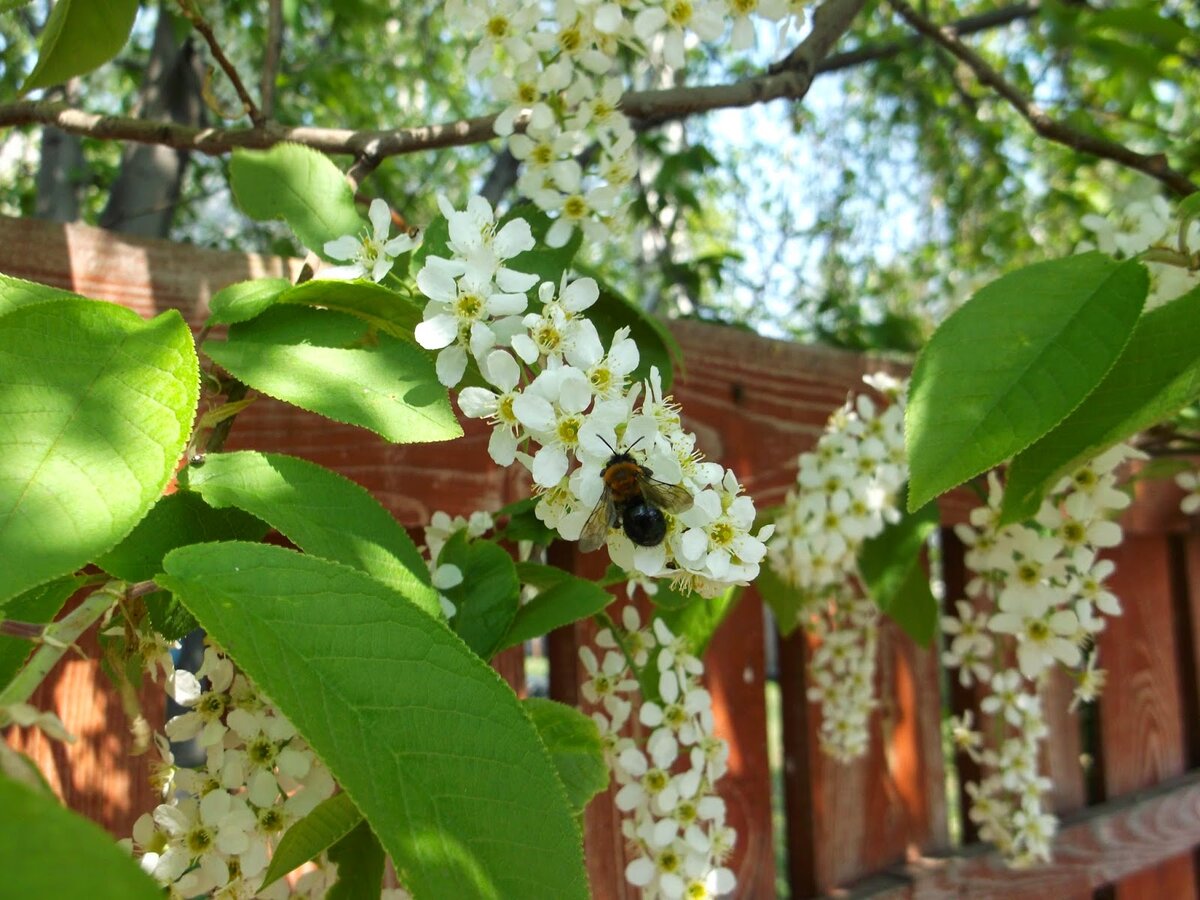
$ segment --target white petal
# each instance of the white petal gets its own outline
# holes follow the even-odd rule
[[[566,474],[568,465],[567,455],[562,451],[553,447],[543,447],[536,454],[533,461],[532,474],[535,482],[539,485],[545,487],[553,487],[559,483]]]
[[[372,235],[376,241],[383,242],[387,237],[390,231],[392,219],[388,205],[382,198],[375,198],[370,205],[368,215],[373,230]]]
[[[628,864],[625,871],[626,880],[631,884],[638,887],[645,887],[653,880],[656,870],[654,863],[645,857],[641,857]]]
[[[417,274],[416,279],[418,287],[425,296],[431,299],[446,303],[451,302],[457,298],[458,294],[457,286],[452,275],[441,266],[431,265],[428,261]]]
[[[489,381],[503,392],[512,391],[520,381],[520,367],[508,352],[501,350],[497,350],[487,354],[484,375]]]
[[[358,257],[362,248],[361,241],[353,235],[345,235],[333,240],[326,242],[323,247],[323,251],[326,256],[338,260],[352,260]]]
[[[501,425],[495,428],[489,440],[489,455],[498,465],[507,467],[513,463],[518,443],[516,437],[507,426]]]
[[[440,383],[448,387],[454,387],[462,380],[467,364],[467,353],[461,346],[453,345],[442,350],[438,355],[435,366]]]
[[[545,240],[546,245],[556,249],[565,245],[569,240],[574,229],[573,224],[564,217],[560,217],[553,224],[547,234]]]
[[[322,266],[314,277],[318,280],[332,280],[347,281],[362,278],[367,274],[367,270],[360,264],[356,263],[351,265],[335,266],[331,267]]]
[[[534,274],[528,274],[501,267],[497,270],[495,278],[497,284],[503,291],[513,293],[527,292],[538,282],[538,276]]]
[[[458,333],[458,322],[452,315],[442,314],[426,320],[418,324],[414,331],[414,336],[419,345],[427,349],[440,349],[448,346],[456,340]]]
[[[595,303],[598,298],[598,286],[596,281],[589,277],[578,279],[567,286],[561,293],[560,300],[564,308],[572,312],[579,312]]]
[[[181,706],[191,706],[198,700],[202,692],[202,688],[199,681],[192,673],[185,670],[176,670],[168,680],[167,686],[169,695]]]
[[[458,397],[458,404],[464,415],[470,418],[486,418],[494,414],[497,409],[496,395],[487,389],[469,386],[460,391]]]
[[[549,402],[543,398],[531,394],[527,391],[513,399],[513,411],[518,420],[527,427],[536,431],[548,431],[554,426],[555,418],[553,408]]]
[[[516,218],[506,223],[496,234],[492,245],[498,257],[508,259],[522,252],[532,249],[535,244],[528,221],[521,218]]]
[[[489,296],[486,302],[487,311],[495,316],[504,316],[517,314],[523,312],[527,305],[527,299],[524,293],[505,294],[497,293]]]

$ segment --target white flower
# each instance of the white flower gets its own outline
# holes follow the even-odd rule
[[[498,336],[490,326],[491,319],[517,315],[525,309],[527,299],[523,293],[504,293],[492,290],[491,285],[472,282],[464,275],[456,280],[451,274],[453,270],[435,258],[430,258],[416,276],[418,287],[430,300],[425,309],[423,321],[416,327],[414,336],[419,344],[427,349],[441,350],[436,361],[439,380],[447,386],[454,386],[462,379],[467,363],[467,349],[478,359],[495,345]]]
[[[371,203],[368,215],[371,225],[371,231],[360,236],[346,235],[325,243],[323,249],[324,255],[337,260],[349,261],[349,265],[321,268],[315,278],[329,280],[347,280],[369,277],[376,282],[381,281],[392,268],[395,257],[415,247],[415,240],[409,234],[402,234],[389,240],[391,216],[387,203],[377,197]]]
[[[486,379],[496,387],[496,391],[475,387],[466,387],[459,392],[458,403],[464,414],[471,418],[489,419],[495,425],[489,442],[489,454],[498,465],[507,466],[514,462],[521,432],[521,424],[515,413],[514,404],[521,391],[517,390],[520,379],[520,368],[511,355],[504,350],[493,350],[480,367]]]
[[[527,333],[513,335],[512,348],[525,363],[532,364],[543,356],[549,361],[566,361],[579,368],[586,368],[603,354],[603,348],[594,325],[582,313],[597,301],[599,294],[598,284],[591,278],[581,278],[566,284],[565,276],[563,286],[556,297],[554,283],[544,282],[538,290],[541,311],[526,315],[523,321]]]

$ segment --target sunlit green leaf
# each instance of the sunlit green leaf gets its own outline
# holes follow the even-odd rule
[[[3,894],[15,898],[88,898],[92,900],[161,900],[162,890],[114,840],[97,825],[63,807],[52,795],[39,793],[0,774],[0,869],[3,873]],[[64,864],[63,853],[70,853],[70,864]]]
[[[418,348],[384,334],[372,334],[367,323],[344,314],[290,305],[273,307],[253,320],[231,326],[226,341],[209,339],[204,345],[205,352],[233,375],[260,392],[340,422],[366,428],[395,443],[434,442],[460,437],[463,432],[450,406],[447,390],[438,382],[432,361]]]
[[[131,32],[139,5],[138,0],[55,0],[41,37],[37,64],[22,86],[21,93],[66,82],[71,78],[91,71],[114,57],[124,46]]]
[[[230,184],[239,206],[250,217],[261,220],[284,218],[304,247],[321,255],[325,243],[345,235],[358,235],[368,227],[355,206],[353,194],[342,172],[324,154],[298,144],[283,142],[265,151],[235,149],[230,166]]]
[[[146,321],[119,305],[66,298],[23,306],[0,317],[0,561],[0,599],[76,569],[119,543],[159,499],[186,444],[198,397],[198,364],[188,327],[175,310]]]
[[[202,625],[296,726],[367,819],[394,861],[401,881],[418,897],[556,898],[582,900],[588,895],[580,835],[553,763],[511,689],[446,627],[383,584],[349,567],[269,545],[203,544],[174,550],[165,560],[164,586],[183,598]]]
[[[1147,270],[1137,261],[1118,263],[1096,252],[1024,267],[989,284],[942,323],[918,359],[914,369],[906,412],[907,452],[910,468],[909,509],[916,509],[943,492],[1017,454],[1061,422],[1097,385],[1119,357],[1139,316],[1148,288]]]

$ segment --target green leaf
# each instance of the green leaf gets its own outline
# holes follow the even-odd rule
[[[1134,261],[1119,263],[1095,252],[1025,267],[985,286],[940,326],[916,362],[906,412],[907,449],[910,471],[909,509],[916,509],[945,491],[1015,455],[1062,421],[1096,386],[1121,354],[1140,313],[1149,283],[1145,267]]]
[[[547,546],[557,539],[557,532],[547,526],[536,517],[535,508],[539,498],[530,496],[507,505],[495,513],[495,519],[503,522],[492,536],[497,540],[506,540],[511,542],[528,541],[540,546]]]
[[[342,172],[324,154],[298,144],[283,142],[265,151],[235,149],[230,166],[230,184],[239,207],[250,217],[257,220],[284,219],[304,246],[315,253],[323,255],[324,243],[345,235],[358,235],[368,227],[355,208],[353,193]]]
[[[758,577],[753,581],[753,586],[763,601],[772,611],[777,629],[782,637],[789,637],[801,623],[800,613],[804,606],[814,598],[785,581],[771,566],[771,559],[768,554],[761,563]],[[774,506],[759,510],[754,527],[756,531],[767,524],[775,522],[782,510],[783,506]]]
[[[452,627],[471,649],[483,659],[490,659],[498,649],[516,613],[520,598],[520,587],[515,566],[508,553],[492,541],[481,539],[470,540],[464,531],[459,531],[448,540],[439,553],[437,564],[453,564],[461,570],[463,578],[459,585],[442,591],[456,607],[456,613],[451,620]]]
[[[167,641],[178,641],[199,627],[195,619],[182,603],[169,592],[160,590],[147,595],[143,598],[149,619],[154,629]]]
[[[275,851],[265,874],[261,887],[265,887],[307,862],[313,859],[348,835],[363,821],[363,816],[347,794],[339,793],[321,802],[307,815],[293,824],[286,830]]]
[[[66,299],[81,300],[86,299],[74,293],[38,283],[24,280],[0,273],[0,316],[20,307],[36,303]]]
[[[921,566],[912,566],[896,592],[892,604],[887,613],[914,641],[923,646],[929,647],[938,631],[939,615],[938,601],[933,595],[928,576]]]
[[[393,517],[368,491],[345,477],[309,461],[284,455],[244,451],[207,455],[204,465],[186,470],[186,487],[217,509],[235,507],[266,522],[307,553],[350,565],[393,587],[411,601],[432,615],[440,616],[440,607],[430,582],[428,568],[406,530]]]
[[[276,306],[253,320],[231,326],[226,341],[206,340],[203,351],[232,374],[260,392],[340,422],[366,428],[395,443],[435,442],[460,437],[463,432],[450,406],[447,390],[438,383],[433,363],[421,350],[388,336],[371,334],[366,324],[348,315],[315,309]]]
[[[589,580],[578,577],[555,567],[529,563],[520,563],[517,570],[522,583],[538,586],[540,590],[534,598],[520,607],[498,649],[503,650],[548,633],[553,630],[599,612],[608,606],[614,598],[601,587]]]
[[[1006,523],[1023,519],[1035,514],[1044,494],[1063,476],[1109,447],[1176,413],[1200,396],[1200,288],[1196,288],[1173,301],[1143,315],[1119,360],[1092,394],[1056,428],[1016,457],[1009,470],[1001,522]]]
[[[34,89],[63,83],[75,76],[89,72],[111,59],[123,48],[131,32],[138,9],[138,0],[56,0],[42,33],[37,64],[21,87],[21,95]]]
[[[374,579],[342,565],[268,545],[206,544],[177,549],[166,558],[163,585],[183,598],[202,625],[295,725],[368,820],[394,861],[401,882],[417,897],[586,898],[587,886],[579,832],[547,751],[513,693],[494,671],[441,624]]]
[[[936,631],[937,619],[937,605],[930,591],[927,576],[921,562],[921,553],[929,537],[939,524],[940,512],[936,503],[930,502],[915,512],[903,514],[897,522],[889,523],[880,534],[864,541],[858,556],[859,573],[868,593],[879,608],[895,620],[917,641],[927,643]]]
[[[4,874],[4,894],[14,898],[88,898],[92,900],[160,900],[163,891],[99,826],[62,807],[54,797],[36,792],[0,774],[0,869]],[[64,852],[70,855],[70,864],[64,864]]]
[[[659,610],[657,614],[677,637],[687,637],[693,654],[702,658],[712,638],[741,598],[742,587],[731,587],[721,594],[711,598],[696,597],[695,601],[683,607],[671,610]]]
[[[528,698],[521,701],[549,752],[575,815],[581,814],[593,796],[606,789],[609,781],[609,772],[598,727],[591,718],[577,709],[551,700],[536,698]]]
[[[237,323],[252,320],[278,301],[280,295],[291,286],[290,280],[283,278],[262,278],[231,284],[217,292],[209,302],[210,314],[208,320],[209,325]]]
[[[131,582],[151,580],[160,571],[163,557],[173,549],[189,544],[225,540],[260,540],[269,529],[262,521],[237,510],[218,510],[207,504],[196,493],[178,492],[161,497],[142,520],[125,539],[110,551],[95,558],[94,562],[106,572],[119,579]]]
[[[800,612],[812,598],[796,587],[787,583],[771,566],[769,558],[765,558],[761,564],[759,574],[753,584],[761,599],[770,607],[773,612],[777,629],[782,637],[789,637],[801,623]]]
[[[326,900],[379,900],[386,856],[369,823],[363,820],[353,830],[329,850],[329,859],[337,865],[337,879],[326,894]]]
[[[1120,8],[1094,11],[1083,20],[1093,30],[1110,29],[1120,32],[1126,32],[1139,38],[1156,38],[1168,47],[1172,47],[1192,36],[1193,32],[1182,23],[1166,17],[1150,7],[1143,6],[1139,8]]]
[[[187,325],[174,309],[146,322],[135,313],[114,304],[68,299],[29,304],[0,317],[0,556],[0,599],[74,570],[118,544],[161,496],[187,441],[198,398],[198,364]]]
[[[449,239],[448,222],[444,217],[439,215],[422,231],[420,244],[412,250],[411,269],[414,274],[422,268],[430,255],[442,258],[450,258],[453,254],[448,245]]]
[[[0,604],[0,620],[4,619],[30,623],[48,623],[52,621],[68,600],[85,582],[84,578],[68,576],[47,583],[31,589]],[[36,647],[31,640],[0,634],[0,691],[4,688],[20,670]]]
[[[319,307],[350,314],[383,332],[412,343],[415,326],[423,320],[423,309],[395,292],[381,285],[365,281],[342,281],[314,279],[291,288],[279,296],[279,302]]]

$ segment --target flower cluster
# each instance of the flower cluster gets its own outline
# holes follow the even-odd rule
[[[591,278],[539,284],[537,310],[526,312],[527,296],[537,277],[512,270],[505,263],[534,244],[527,222],[516,217],[499,228],[485,199],[475,196],[463,212],[441,203],[449,225],[449,259],[430,255],[415,279],[429,300],[415,337],[422,346],[438,351],[438,375],[447,386],[457,386],[471,360],[488,386],[465,386],[457,397],[464,415],[493,423],[488,452],[500,466],[518,463],[529,471],[538,494],[537,517],[567,540],[577,540],[602,499],[604,469],[616,449],[634,450],[658,482],[683,488],[692,498],[691,506],[666,516],[666,534],[653,546],[635,545],[620,528],[607,528],[606,542],[612,559],[626,570],[653,578],[668,577],[684,587],[709,596],[756,578],[770,528],[752,534],[755,511],[732,472],[702,459],[694,435],[682,429],[679,407],[664,393],[657,369],[644,384],[630,381],[640,356],[627,328],[617,329],[606,349],[587,311],[599,298],[598,284]]]
[[[1020,865],[1048,859],[1056,821],[1043,804],[1050,782],[1038,772],[1038,745],[1047,733],[1038,686],[1056,664],[1076,672],[1075,704],[1095,699],[1103,685],[1104,672],[1096,668],[1095,636],[1105,627],[1105,616],[1120,615],[1120,603],[1104,584],[1116,566],[1098,555],[1100,550],[1118,545],[1123,533],[1109,515],[1128,506],[1130,497],[1116,487],[1118,464],[1142,454],[1119,444],[1060,481],[1045,499],[1032,523],[998,526],[1004,490],[993,472],[987,505],[971,512],[969,525],[958,525],[955,532],[967,547],[965,564],[973,576],[966,587],[967,598],[956,601],[957,614],[942,620],[949,644],[942,657],[965,687],[980,682],[991,690],[980,706],[993,727],[985,732],[999,737],[989,747],[967,720],[955,727],[958,745],[979,762],[986,775],[979,783],[966,785],[972,801],[970,815],[984,838],[995,843],[1012,863]]]
[[[725,865],[736,839],[736,832],[725,824],[726,808],[714,787],[727,769],[728,745],[714,735],[711,697],[701,685],[704,664],[692,654],[686,640],[675,636],[661,619],[655,618],[650,628],[643,629],[635,607],[623,608],[621,629],[603,629],[596,637],[597,651],[604,654],[601,660],[589,646],[579,650],[588,678],[581,687],[605,743],[606,758],[619,788],[614,802],[623,813],[622,832],[638,854],[624,871],[628,882],[643,889],[643,897],[698,900],[732,892],[737,880]],[[659,701],[643,701],[631,664],[646,678],[656,679]],[[636,713],[636,720],[649,731],[634,738],[623,734]]]
[[[879,534],[888,522],[898,518],[897,494],[907,477],[903,435],[904,383],[880,373],[865,380],[890,403],[882,409],[867,394],[860,394],[833,414],[815,449],[800,455],[796,489],[789,492],[768,545],[770,565],[781,578],[814,601],[799,611],[800,620],[817,641],[809,666],[808,700],[821,705],[820,741],[825,752],[842,762],[857,758],[868,749],[868,718],[876,703],[874,684],[879,615],[874,603],[863,597],[857,579],[857,554],[864,540]]]
[[[334,793],[333,777],[284,716],[265,699],[217,648],[208,646],[200,669],[194,674],[181,670],[170,673],[173,697],[189,710],[166,723],[166,735],[173,741],[195,740],[205,752],[205,764],[198,769],[176,766],[166,737],[154,736],[161,759],[151,774],[162,801],[151,813],[143,814],[134,825],[132,845],[143,869],[168,889],[171,897],[210,895],[230,898],[253,897],[323,896],[335,877],[335,867],[326,862],[303,876],[293,888],[283,879],[259,891],[271,853],[286,829]]]
[[[591,240],[603,240],[619,210],[619,193],[635,174],[633,130],[619,106],[626,86],[618,73],[617,58],[620,53],[679,70],[685,63],[685,50],[699,40],[712,41],[722,37],[731,18],[734,49],[750,47],[754,41],[753,15],[786,26],[803,18],[803,9],[785,0],[628,0],[594,3],[563,0],[544,6],[511,0],[486,0],[482,3],[449,0],[446,16],[480,41],[468,59],[468,70],[475,75],[490,74],[490,93],[503,107],[493,124],[497,134],[509,138],[509,150],[522,164],[517,191],[557,219],[546,240],[551,247],[564,245],[578,227]],[[586,171],[581,161],[586,151],[592,162]]]
[[[1181,228],[1168,202],[1157,191],[1129,200],[1107,216],[1091,214],[1082,217],[1081,224],[1094,235],[1094,240],[1081,243],[1078,250],[1096,249],[1120,258],[1133,257],[1151,248],[1177,249]],[[1146,265],[1150,273],[1150,290],[1145,306],[1147,310],[1167,303],[1200,284],[1200,271],[1166,263],[1146,260]],[[1200,246],[1200,222],[1193,221],[1184,237],[1193,253]]]

